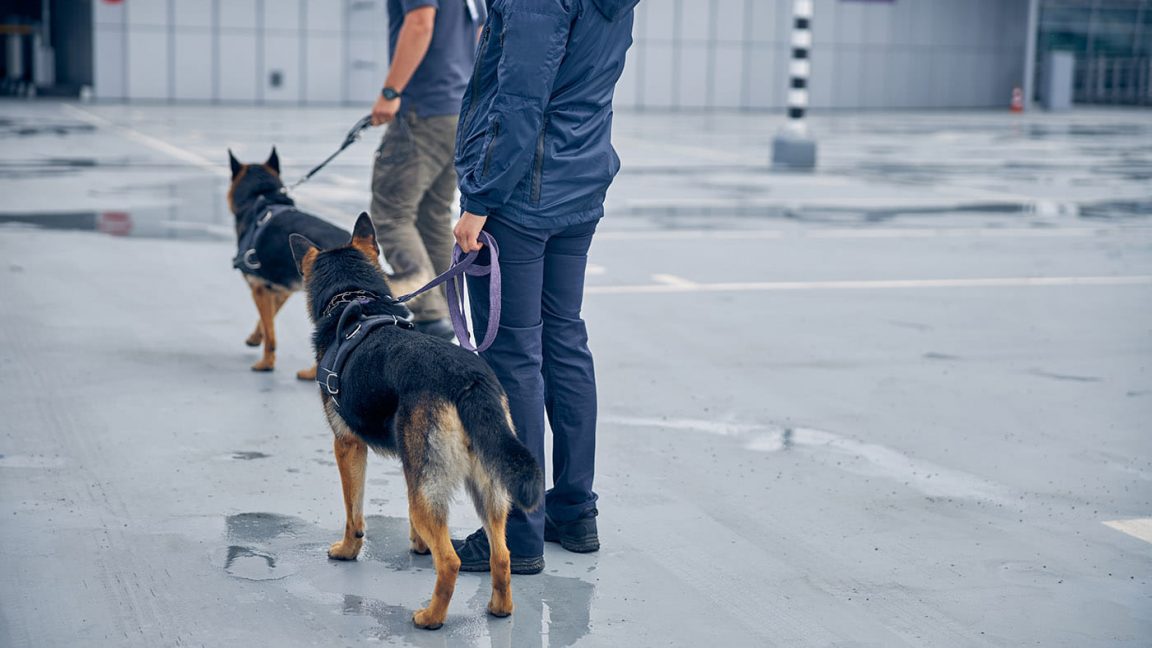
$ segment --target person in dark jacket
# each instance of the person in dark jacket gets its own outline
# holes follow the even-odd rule
[[[453,232],[464,251],[480,250],[479,231],[489,232],[499,247],[503,286],[499,331],[492,346],[483,355],[507,391],[516,431],[544,469],[545,415],[553,431],[552,488],[546,492],[545,505],[531,513],[513,509],[506,528],[513,573],[528,574],[542,572],[544,541],[554,541],[574,552],[596,551],[599,547],[593,486],[596,421],[596,392],[593,362],[581,310],[587,255],[607,191],[620,165],[611,143],[612,99],[632,38],[633,9],[639,0],[492,0],[478,49],[475,68],[462,102],[455,159],[463,213]],[[490,549],[483,528],[456,545],[464,571],[487,571]],[[469,278],[469,292],[476,331],[487,330],[488,282]]]

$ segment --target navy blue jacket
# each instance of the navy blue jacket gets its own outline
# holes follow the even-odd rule
[[[633,8],[639,0],[492,0],[477,52],[475,69],[463,99],[457,137],[456,166],[464,211],[490,216],[532,228],[562,227],[601,218],[606,191],[619,168],[619,159],[610,142],[613,92],[632,41]]]

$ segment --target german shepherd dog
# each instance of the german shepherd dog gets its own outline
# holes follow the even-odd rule
[[[320,388],[324,410],[335,436],[334,449],[342,483],[347,520],[342,540],[331,545],[328,557],[340,560],[355,560],[364,542],[363,499],[367,448],[400,458],[407,486],[410,518],[410,549],[418,554],[432,552],[437,579],[430,604],[414,613],[413,622],[421,628],[437,629],[444,621],[460,565],[449,535],[448,510],[454,493],[463,483],[487,532],[491,550],[492,595],[487,610],[500,618],[514,611],[510,587],[510,557],[504,537],[510,501],[529,511],[538,506],[544,493],[543,474],[531,454],[515,435],[505,392],[487,364],[477,356],[449,342],[398,326],[384,325],[369,332],[340,370],[338,400]],[[360,214],[350,241],[334,249],[322,249],[302,235],[291,235],[291,248],[303,278],[309,313],[315,325],[313,341],[318,362],[336,341],[338,323],[349,295],[359,296],[364,315],[392,315],[406,320],[411,315],[405,306],[392,302],[389,285],[381,265],[374,227],[367,213]]]
[[[255,329],[245,341],[248,346],[255,347],[263,343],[262,358],[250,368],[254,371],[273,371],[275,363],[276,340],[274,318],[291,294],[301,288],[302,279],[294,262],[288,239],[291,234],[300,233],[322,245],[339,245],[348,240],[348,232],[317,217],[294,209],[279,212],[270,220],[253,243],[259,268],[241,268],[248,284],[259,316]],[[274,147],[264,164],[241,164],[230,151],[231,183],[228,195],[229,206],[235,217],[235,226],[238,239],[266,213],[269,206],[291,206],[294,202],[283,192],[278,155]],[[298,371],[297,377],[302,380],[315,380],[316,368]]]

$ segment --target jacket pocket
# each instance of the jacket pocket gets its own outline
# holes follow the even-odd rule
[[[534,161],[532,171],[530,195],[530,203],[535,206],[539,204],[542,186],[542,179],[545,149],[545,138],[549,122],[548,115],[545,114],[542,121],[542,126],[537,141]]]
[[[496,138],[498,137],[500,129],[500,121],[494,121],[491,128],[491,133],[488,139],[480,174],[481,179],[485,178],[488,173]]]

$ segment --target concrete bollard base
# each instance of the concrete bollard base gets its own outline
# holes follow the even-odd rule
[[[772,164],[774,168],[801,170],[812,169],[816,166],[817,152],[816,143],[813,139],[789,133],[782,133],[774,137],[772,147]]]

